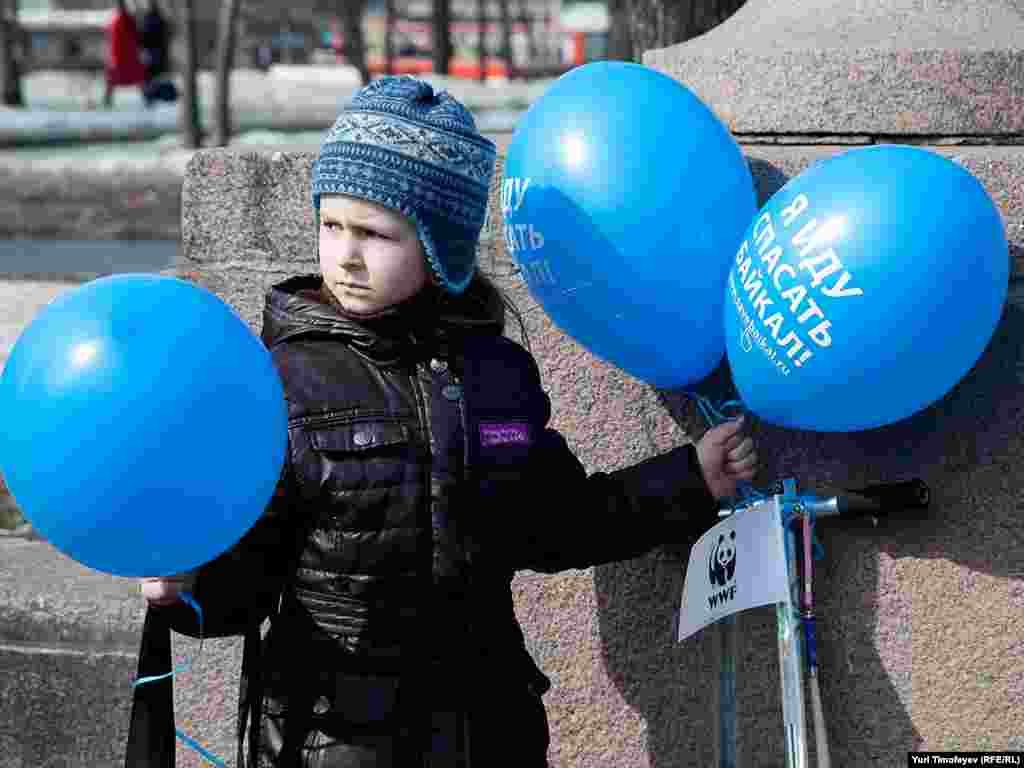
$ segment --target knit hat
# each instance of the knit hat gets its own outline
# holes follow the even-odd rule
[[[321,194],[344,194],[377,203],[409,216],[415,223],[425,255],[442,289],[459,295],[471,281],[476,265],[476,247],[487,209],[489,186],[496,160],[496,146],[477,131],[474,120],[464,106],[444,91],[435,92],[430,84],[408,76],[379,78],[356,92],[325,137],[312,171],[312,195],[314,208],[319,212]]]

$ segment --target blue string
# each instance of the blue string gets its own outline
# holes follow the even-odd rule
[[[694,400],[705,422],[712,427],[726,422],[733,418],[747,414],[747,410],[742,401],[735,399],[726,401],[716,405],[708,398],[695,392],[685,391],[685,395]],[[768,498],[767,494],[757,490],[751,483],[745,481],[737,484],[737,498],[733,508],[746,504],[751,504]],[[731,410],[738,411],[732,416],[727,412]]]
[[[221,768],[225,768],[226,763],[218,757],[207,750],[199,743],[179,729],[175,727],[175,732],[178,738],[184,743],[198,753],[209,762]]]
[[[191,667],[191,660],[186,660],[185,662],[169,672],[159,675],[145,677],[137,680],[132,683],[133,688],[143,684],[157,681],[171,677],[175,677],[177,674],[189,671]],[[181,600],[189,605],[194,609],[198,616],[200,631],[200,644],[197,656],[201,656],[203,643],[203,617],[202,610],[190,593],[183,592],[178,595]]]
[[[738,411],[738,415],[743,415],[747,413],[747,409],[741,400],[735,399],[726,401],[716,406],[709,398],[694,392],[687,391],[683,393],[695,401],[706,423],[713,427],[732,418],[726,413],[730,410]],[[769,495],[757,490],[748,481],[737,484],[738,497],[736,506],[755,503],[767,499]],[[824,549],[817,536],[815,526],[815,516],[812,511],[811,515],[812,537],[812,555],[815,560],[820,560],[824,558]],[[791,520],[785,520],[784,524],[788,527]]]
[[[209,762],[219,768],[225,768],[226,765],[224,761],[206,749],[197,741],[176,727],[175,732],[178,738],[186,745],[198,753]],[[181,673],[189,671],[192,665],[192,661],[187,659],[184,663],[169,672],[159,675],[149,676],[135,680],[132,684],[133,688],[149,683],[176,676]],[[201,657],[204,640],[203,621],[202,610],[198,603],[189,592],[181,592],[178,597],[195,610],[198,617],[200,642],[196,658]]]

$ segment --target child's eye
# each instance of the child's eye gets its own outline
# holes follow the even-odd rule
[[[334,233],[340,232],[347,229],[352,235],[358,238],[375,238],[387,240],[394,239],[389,235],[380,231],[357,226],[344,227],[340,222],[328,221],[322,221],[322,227],[328,231]]]

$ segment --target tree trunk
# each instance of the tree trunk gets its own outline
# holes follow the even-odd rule
[[[363,86],[371,81],[366,58],[365,41],[363,32],[362,21],[367,0],[341,0],[339,10],[343,20],[344,52],[348,64],[355,67],[359,72]]]
[[[609,24],[607,58],[611,60],[628,61],[639,61],[640,57],[634,55],[631,32],[630,7],[630,0],[608,0]]]
[[[550,3],[545,7],[544,18],[544,53],[546,66],[555,65],[556,67],[561,58],[561,42],[553,35],[554,22]]]
[[[478,79],[481,83],[487,80],[487,40],[486,36],[487,30],[487,5],[486,0],[477,0],[476,4],[478,24],[478,57],[480,70]]]
[[[179,117],[184,146],[191,149],[198,149],[201,145],[202,139],[199,113],[197,79],[198,46],[196,33],[195,0],[181,0],[184,60],[182,66],[182,99],[179,108]]]
[[[241,0],[222,0],[218,26],[217,71],[216,91],[215,95],[214,134],[213,142],[215,146],[225,146],[229,143],[232,132],[230,102],[230,80],[236,44],[236,26]]]
[[[433,54],[433,73],[443,75],[448,75],[450,71],[449,67],[452,54],[452,47],[450,30],[451,18],[451,0],[433,0],[433,27],[432,32]]]
[[[509,4],[509,0],[498,0],[500,9],[502,28],[502,55],[506,64],[507,76],[510,80],[515,76],[514,71],[512,47],[512,24]]]
[[[710,13],[707,19],[702,20],[699,34],[706,32],[729,18],[745,4],[746,0],[716,0],[708,5]]]
[[[537,64],[539,55],[539,46],[536,37],[536,29],[531,16],[528,0],[519,0],[519,12],[520,22],[524,25],[527,41],[530,62]]]
[[[687,40],[694,36],[692,18],[695,4],[706,0],[689,0],[685,2],[674,2],[670,0],[628,0],[633,56],[636,61],[641,61],[644,52]]]
[[[689,0],[685,2],[670,0],[626,0],[629,6],[629,12],[633,59],[640,61],[645,51],[684,42],[708,31],[727,19],[743,5],[746,0]]]
[[[295,65],[294,55],[294,51],[291,45],[292,41],[292,28],[290,10],[286,8],[281,17],[280,32],[282,56],[282,63],[289,65]]]
[[[394,40],[393,35],[396,17],[395,0],[385,0],[385,25],[384,48],[384,59],[385,73],[390,76],[394,71],[393,63],[394,53]]]
[[[18,0],[0,0],[0,100],[5,106],[14,107],[24,106],[19,64],[17,52],[17,41],[20,36],[20,28],[18,24]]]

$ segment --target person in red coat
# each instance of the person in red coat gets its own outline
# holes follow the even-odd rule
[[[140,56],[138,31],[135,19],[126,6],[125,0],[118,0],[117,9],[107,29],[108,49],[108,58],[106,68],[106,85],[104,97],[104,105],[109,108],[112,103],[114,88],[124,86],[142,86],[146,78],[145,68]]]

